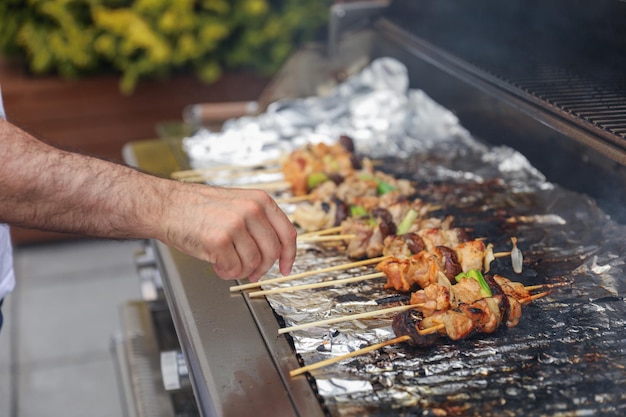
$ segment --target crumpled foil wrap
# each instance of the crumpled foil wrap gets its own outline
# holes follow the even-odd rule
[[[344,133],[354,138],[359,153],[382,160],[381,170],[415,181],[421,199],[443,207],[435,216],[455,215],[455,225],[468,228],[474,237],[485,237],[497,251],[511,250],[511,237],[515,235],[524,254],[524,272],[515,274],[508,258],[496,259],[491,270],[527,285],[557,284],[550,295],[524,307],[519,326],[453,343],[442,339],[434,348],[420,349],[401,344],[345,360],[311,372],[311,380],[329,416],[436,415],[485,416],[520,415],[623,415],[626,407],[626,228],[614,222],[589,198],[547,182],[523,155],[510,148],[486,146],[464,129],[453,114],[430,99],[423,91],[408,88],[407,69],[395,59],[381,58],[326,96],[276,102],[262,115],[228,121],[222,133],[201,132],[185,140],[185,148],[194,167],[242,161],[262,161],[310,142],[333,141]],[[284,327],[374,310],[408,301],[408,296],[383,289],[384,278],[349,284],[265,296]],[[390,315],[308,328],[289,333],[302,364],[310,364],[394,338]],[[300,244],[293,273],[349,262],[340,243]],[[373,272],[373,267],[360,267],[262,287],[268,289],[330,280]],[[281,276],[275,267],[266,278]],[[286,213],[295,207],[285,205]]]
[[[460,141],[469,149],[479,146],[451,112],[436,103],[421,90],[409,89],[407,69],[403,64],[391,58],[379,58],[361,72],[338,86],[327,95],[279,101],[270,104],[265,112],[259,115],[237,118],[226,121],[220,132],[202,130],[183,140],[183,147],[193,168],[199,168],[242,161],[252,164],[274,158],[308,143],[324,142],[333,143],[342,133],[350,136],[357,142],[359,152],[374,158],[391,155],[400,157],[437,147],[440,151],[457,147]]]

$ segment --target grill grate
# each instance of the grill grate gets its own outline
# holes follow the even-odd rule
[[[523,73],[515,71],[502,72],[505,76],[499,77],[525,92],[560,110],[587,122],[622,139],[626,139],[626,91],[615,87],[619,82],[600,82],[586,78],[562,68],[543,65],[534,70],[528,68]]]

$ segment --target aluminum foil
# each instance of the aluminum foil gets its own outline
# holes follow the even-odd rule
[[[557,284],[551,295],[525,307],[519,326],[453,343],[445,340],[430,349],[393,345],[313,371],[311,379],[329,416],[436,415],[485,416],[520,415],[623,415],[626,411],[626,228],[613,222],[589,198],[551,184],[517,151],[504,147],[490,147],[473,138],[453,114],[430,99],[423,91],[409,89],[406,67],[394,59],[381,58],[326,96],[276,102],[264,114],[229,121],[222,132],[201,132],[185,140],[185,148],[194,167],[242,161],[262,161],[310,142],[335,140],[342,133],[354,137],[358,153],[383,160],[382,171],[415,181],[421,199],[444,207],[437,215],[455,215],[455,225],[468,228],[475,237],[484,237],[499,251],[511,250],[510,237],[516,236],[525,258],[523,273],[515,275],[509,260],[500,257],[492,266],[493,271],[528,285]],[[384,278],[349,284],[265,296],[286,327],[374,310],[407,301],[408,295],[383,290]],[[311,364],[393,338],[391,315],[296,330],[288,334],[303,364]],[[300,244],[293,273],[348,262],[340,244]],[[372,266],[299,279],[296,284],[313,283],[374,272]],[[294,285],[290,282],[263,286],[263,290]],[[275,267],[266,278],[280,276]],[[295,207],[286,205],[286,213]]]
[[[262,162],[309,143],[325,142],[332,143],[342,134],[350,135],[357,142],[359,152],[375,158],[386,156],[406,156],[416,152],[436,148],[441,152],[459,148],[459,143],[463,144],[464,152],[479,151],[484,148],[474,141],[452,113],[432,100],[421,90],[409,89],[407,69],[401,62],[391,58],[381,58],[374,61],[365,69],[330,91],[328,95],[278,101],[269,105],[267,111],[259,115],[237,118],[227,121],[220,132],[202,130],[183,140],[183,146],[193,168],[198,168],[221,164],[227,164],[244,160],[248,163]]]

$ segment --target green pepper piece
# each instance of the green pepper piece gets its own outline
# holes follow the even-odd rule
[[[350,213],[351,217],[356,217],[354,218],[368,216],[369,214],[366,209],[362,206],[358,205],[352,205],[354,206],[350,206]]]
[[[383,195],[389,192],[396,190],[396,187],[395,187],[389,183],[381,180],[379,180],[378,183],[377,191],[379,195]]]
[[[478,270],[473,269],[466,272],[462,272],[455,277],[455,279],[458,283],[462,278],[470,278],[475,280],[479,283],[480,287],[480,292],[483,297],[492,297],[492,292],[482,273]]]
[[[307,181],[307,186],[309,190],[311,190],[329,179],[328,177],[325,173],[321,172],[316,172],[308,176]]]
[[[492,292],[489,286],[484,277],[480,271],[481,270],[471,270],[467,272],[469,276],[478,281],[481,287],[481,294],[486,297],[490,297],[492,296]]]

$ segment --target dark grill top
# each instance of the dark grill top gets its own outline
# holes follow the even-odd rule
[[[626,66],[626,3],[617,0],[581,1],[556,0],[552,1],[531,0],[519,1],[480,0],[470,2],[449,0],[421,1],[402,0],[392,2],[387,17],[405,30],[441,48],[516,87],[535,98],[551,110],[567,118],[579,121],[585,127],[626,150],[626,78],[623,70]]]
[[[525,255],[525,271],[517,276],[503,260],[494,263],[495,272],[529,285],[544,283],[566,283],[547,297],[524,307],[519,326],[456,342],[441,339],[433,348],[416,348],[403,344],[385,348],[314,372],[314,379],[368,379],[372,384],[372,390],[323,398],[329,415],[400,416],[580,416],[590,415],[621,416],[626,412],[626,295],[625,266],[618,256],[626,250],[626,229],[615,226],[590,202],[573,193],[558,189],[516,194],[497,181],[480,182],[435,180],[438,163],[453,167],[458,161],[434,161],[426,155],[406,159],[385,161],[385,170],[397,176],[413,176],[421,199],[442,204],[444,213],[455,215],[455,225],[471,228],[472,236],[484,236],[498,248],[506,248],[508,236],[517,235]],[[341,310],[342,304],[360,300],[376,300],[382,305],[397,300],[400,295],[380,289],[381,282],[367,282],[332,289],[332,305]],[[510,215],[531,215],[536,214],[558,214],[568,221],[566,225],[506,222]],[[340,337],[350,326],[346,324],[328,332],[331,337]],[[374,320],[363,321],[368,327],[375,328],[381,325]],[[310,256],[319,259],[320,254],[311,252]],[[313,292],[307,296],[314,298],[319,293]]]
[[[563,283],[550,296],[524,307],[519,326],[456,342],[441,341],[431,348],[413,348],[403,343],[352,359],[341,366],[333,366],[316,371],[313,378],[330,379],[370,379],[373,390],[324,398],[324,404],[332,416],[354,415],[373,416],[559,416],[588,415],[621,416],[626,412],[626,295],[625,264],[619,259],[626,249],[626,228],[614,226],[592,203],[579,195],[558,188],[528,193],[515,193],[497,181],[478,183],[462,180],[448,181],[437,179],[438,165],[453,167],[469,157],[465,155],[446,161],[427,154],[406,159],[385,161],[384,170],[396,176],[412,177],[416,182],[420,198],[441,204],[446,214],[454,214],[457,225],[470,228],[473,236],[484,236],[498,248],[506,248],[508,236],[517,236],[525,255],[525,271],[517,276],[504,261],[494,262],[495,272],[529,285],[541,283]],[[359,283],[331,290],[332,305],[339,309],[343,302],[375,299],[382,305],[399,297],[391,291],[382,291],[377,283]],[[559,214],[568,224],[508,223],[505,218],[530,215]],[[341,337],[342,326],[331,337]]]

